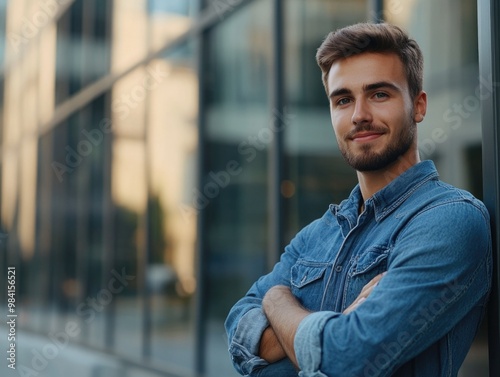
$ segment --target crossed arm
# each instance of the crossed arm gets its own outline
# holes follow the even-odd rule
[[[277,362],[285,357],[289,358],[296,368],[299,368],[294,349],[294,340],[297,329],[301,321],[312,312],[303,308],[298,301],[293,295],[288,287],[284,286],[274,286],[265,294],[262,304],[263,310],[270,324],[263,333],[261,338],[259,352],[260,357],[270,363]],[[353,311],[367,298],[384,274],[380,274],[365,285],[361,292],[352,304],[344,310],[343,314],[347,314]]]
[[[294,269],[305,245],[302,240],[312,238],[306,233],[289,246],[272,273],[256,281],[246,296],[237,302],[231,310],[225,323],[229,339],[229,348],[232,362],[241,375],[266,375],[275,377],[274,372],[284,366],[288,369],[294,362],[307,375],[314,375],[318,370],[327,375],[338,375],[347,368],[356,376],[371,368],[372,363],[384,356],[384,369],[388,374],[433,346],[437,351],[442,346],[437,342],[460,325],[462,338],[454,348],[463,353],[474,333],[484,307],[491,280],[491,249],[488,224],[483,213],[466,203],[448,202],[429,211],[421,212],[418,219],[404,229],[397,238],[397,244],[390,252],[389,272],[382,279],[382,283],[371,292],[368,286],[344,313],[327,309],[335,304],[328,304],[324,311],[312,313],[307,310],[320,310],[320,306],[312,301],[316,296],[309,295],[308,289],[299,288],[300,300],[296,300],[288,288],[275,284],[294,285],[291,271],[300,272]],[[453,237],[444,237],[440,229],[453,229]],[[351,284],[348,296],[352,300],[352,291],[359,280]],[[387,345],[397,346],[397,351],[387,351]],[[445,366],[454,370],[461,361]],[[337,302],[339,295],[332,297]]]

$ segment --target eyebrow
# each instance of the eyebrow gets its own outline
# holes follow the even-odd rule
[[[384,81],[380,81],[382,82],[378,82],[364,86],[363,89],[365,91],[371,91],[383,88],[387,88],[396,91],[401,92],[401,89],[397,86],[392,83]]]
[[[352,93],[352,91],[346,88],[341,88],[334,90],[329,94],[329,98],[337,97],[338,96],[347,95]]]
[[[384,88],[387,88],[396,91],[401,92],[401,89],[397,86],[389,82],[383,81],[379,82],[378,82],[366,85],[363,86],[363,91],[366,92]],[[333,90],[328,97],[331,98],[339,96],[352,94],[351,90],[347,88],[341,88]]]

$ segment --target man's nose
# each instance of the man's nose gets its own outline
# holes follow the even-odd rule
[[[372,119],[372,116],[369,105],[366,101],[362,99],[359,99],[355,101],[354,111],[352,115],[352,124],[357,125],[365,123],[371,123]]]

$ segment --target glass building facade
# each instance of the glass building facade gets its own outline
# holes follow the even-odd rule
[[[358,181],[339,153],[330,122],[328,102],[314,57],[327,32],[356,22],[385,20],[403,27],[420,43],[426,60],[424,88],[430,97],[426,120],[419,125],[420,156],[434,160],[443,180],[467,190],[484,200],[483,174],[498,177],[498,171],[483,163],[483,129],[497,130],[498,118],[486,123],[483,102],[497,99],[495,81],[480,69],[481,54],[495,48],[495,30],[478,25],[478,12],[489,0],[382,0],[0,0],[0,278],[6,282],[8,267],[16,268],[17,348],[17,371],[42,377],[79,376],[237,376],[230,363],[223,324],[227,312],[257,278],[269,270],[295,232],[324,213],[329,203],[342,201]],[[498,290],[494,290],[491,308],[459,376],[491,377],[498,366],[488,361],[498,350]],[[491,45],[480,48],[478,30],[489,35]],[[6,349],[8,328],[0,323],[0,344]],[[0,293],[3,318],[8,299],[5,288]],[[498,155],[498,143],[490,147]],[[0,371],[11,372],[3,363]]]

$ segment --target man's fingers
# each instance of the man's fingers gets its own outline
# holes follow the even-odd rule
[[[358,296],[350,306],[344,310],[343,314],[347,314],[356,309],[362,302],[366,300],[366,299],[371,293],[373,289],[377,286],[379,282],[386,273],[386,272],[383,273],[376,276],[369,282],[364,286],[361,292]]]
[[[359,297],[358,295],[358,297],[349,307],[344,310],[343,314],[347,314],[355,310],[365,299],[364,297]]]
[[[378,285],[378,283],[382,278],[385,274],[386,273],[383,273],[376,276],[369,282],[364,286],[362,290],[360,295],[366,296],[370,293],[372,289]]]

